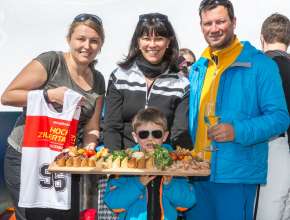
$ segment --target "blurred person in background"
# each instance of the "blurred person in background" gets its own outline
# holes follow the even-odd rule
[[[191,66],[195,63],[196,59],[195,55],[194,54],[190,49],[186,48],[181,48],[179,51],[178,63],[178,67],[181,73],[186,77],[188,77],[188,74]]]
[[[261,185],[258,199],[259,202],[257,212],[257,220],[272,220],[276,219],[283,220],[290,219],[290,155],[289,142],[290,128],[288,128],[287,132],[283,132],[270,140],[269,145],[268,174],[266,185]],[[279,70],[286,99],[288,110],[290,109],[290,57],[287,51],[290,41],[290,21],[286,16],[278,13],[275,13],[266,18],[262,24],[261,33],[261,43],[263,51],[277,63]]]

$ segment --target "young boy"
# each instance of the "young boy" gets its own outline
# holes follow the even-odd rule
[[[188,181],[187,178],[182,177],[150,176],[123,176],[119,178],[111,178],[108,183],[104,199],[107,205],[116,213],[118,213],[118,219],[126,219],[145,220],[149,219],[160,220],[176,220],[178,216],[178,211],[184,211],[194,205],[195,201],[195,195],[193,187]],[[132,123],[133,129],[133,137],[138,144],[132,148],[135,151],[153,151],[155,144],[160,145],[169,150],[173,150],[170,145],[161,145],[167,138],[169,133],[167,129],[167,125],[166,118],[162,112],[155,108],[149,108],[140,111],[134,118]],[[147,212],[149,216],[147,218]]]

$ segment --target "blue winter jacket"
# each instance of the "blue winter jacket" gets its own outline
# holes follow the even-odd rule
[[[214,142],[213,144],[218,147],[219,151],[213,152],[211,160],[211,181],[222,183],[266,183],[267,171],[268,149],[268,142],[271,137],[282,133],[289,127],[289,115],[287,109],[278,68],[274,62],[260,51],[256,49],[248,42],[242,42],[244,47],[241,53],[233,64],[229,68],[225,70],[221,77],[216,102],[216,115],[221,116],[221,123],[229,123],[233,125],[235,137],[233,141],[229,142]],[[199,104],[199,100],[203,83],[204,77],[206,73],[208,60],[202,57],[193,66],[190,73],[190,101],[189,122],[192,139],[194,144]]]
[[[147,188],[140,181],[138,176],[123,176],[119,178],[110,179],[107,186],[106,191],[104,198],[105,203],[116,213],[118,213],[118,219],[123,220],[123,219],[132,220],[147,220]],[[161,197],[163,218],[161,219],[168,220],[177,220],[178,211],[185,211],[189,208],[193,206],[196,200],[195,197],[195,192],[193,187],[186,178],[180,177],[173,177],[171,181],[168,185],[161,184],[161,188],[160,192],[162,193]],[[139,145],[137,145],[132,149],[140,149]],[[169,144],[165,147],[168,148]]]

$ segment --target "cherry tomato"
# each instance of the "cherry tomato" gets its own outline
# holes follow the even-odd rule
[[[181,154],[178,154],[177,157],[178,160],[183,160],[185,155]]]
[[[177,154],[174,152],[170,152],[169,155],[172,159],[172,160],[176,161],[174,160],[177,160]]]
[[[89,156],[90,157],[96,154],[96,151],[92,150],[87,150],[87,153]]]

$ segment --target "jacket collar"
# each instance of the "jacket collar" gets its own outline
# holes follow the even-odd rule
[[[235,61],[231,66],[232,67],[243,67],[250,68],[252,65],[252,57],[257,54],[263,54],[263,52],[259,50],[258,50],[251,45],[250,42],[246,41],[241,41],[242,46],[243,44],[243,49],[242,51]],[[202,56],[194,65],[195,66],[198,68],[199,67],[204,67],[206,68],[209,61],[210,60],[206,57]]]
[[[241,44],[242,42],[244,48],[243,49],[241,53],[237,58],[235,62],[231,65],[232,67],[237,66],[249,68],[252,66],[253,59],[253,55],[254,56],[258,54],[263,54],[263,52],[259,50],[258,50],[249,43],[251,42],[245,41],[241,41]]]

